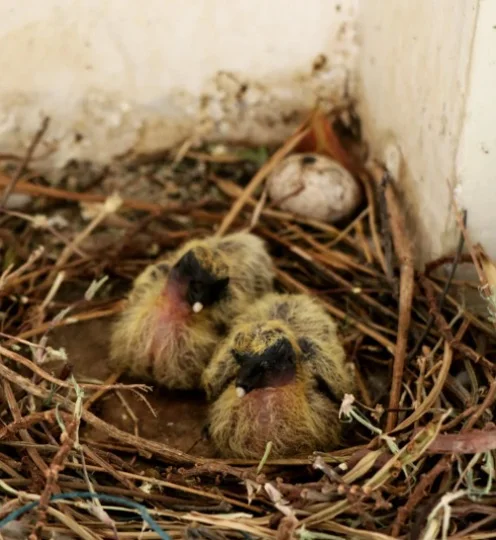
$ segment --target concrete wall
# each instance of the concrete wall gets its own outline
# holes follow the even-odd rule
[[[117,156],[171,147],[189,139],[230,139],[266,143],[282,141],[300,120],[301,114],[319,100],[328,108],[347,102],[350,96],[359,97],[364,128],[374,153],[380,153],[384,139],[391,135],[399,142],[406,163],[401,185],[416,225],[418,251],[424,261],[453,248],[457,235],[449,201],[454,189],[461,204],[468,209],[471,234],[496,256],[493,210],[496,204],[496,28],[496,0],[321,0],[265,0],[182,2],[175,0],[49,0],[0,2],[0,152],[23,153],[45,114],[52,118],[50,129],[37,155],[36,166],[60,166],[72,158],[107,161]]]
[[[48,114],[52,119],[49,133],[39,155],[48,155],[47,163],[58,166],[73,158],[87,158],[103,161],[131,152],[145,152],[175,145],[190,137],[248,139],[263,143],[281,141],[297,123],[303,110],[311,108],[319,98],[328,108],[347,101],[356,71],[355,0],[296,0],[289,5],[286,0],[264,0],[183,2],[179,0],[46,0],[42,2],[21,1],[0,3],[0,152],[20,152],[27,146],[43,115]]]
[[[470,69],[470,78],[463,124],[456,163],[458,183],[456,193],[460,204],[467,208],[471,235],[491,252],[492,256],[496,258],[496,88],[496,2],[492,0],[480,0],[473,45]]]
[[[380,154],[383,142],[392,136],[399,142],[405,161],[401,185],[416,224],[418,256],[423,260],[438,256],[454,247],[458,234],[452,211],[451,200],[453,191],[460,206],[467,209],[469,227],[472,238],[483,243],[496,258],[496,243],[494,209],[496,205],[496,14],[495,0],[417,0],[361,0],[358,12],[358,27],[361,49],[359,60],[361,114],[367,135],[375,153]]]
[[[456,230],[450,205],[450,192],[458,181],[456,165],[461,132],[464,124],[467,95],[469,90],[473,35],[477,18],[478,0],[435,0],[421,0],[414,2],[407,0],[361,0],[358,21],[361,40],[360,71],[360,95],[362,119],[374,152],[380,154],[383,142],[392,136],[399,142],[405,162],[404,173],[401,182],[406,201],[417,225],[419,255],[427,259],[440,254],[443,250],[452,248],[456,239]]]

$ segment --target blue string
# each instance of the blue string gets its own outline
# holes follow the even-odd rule
[[[97,494],[89,492],[70,492],[66,493],[53,495],[50,500],[52,502],[59,500],[68,500],[80,498],[86,500],[95,498],[103,502],[117,504],[137,510],[150,529],[159,535],[162,540],[171,540],[171,537],[159,527],[149,513],[146,507],[133,501],[121,497],[102,494]],[[25,505],[12,512],[0,521],[0,530],[9,523],[19,518],[24,514],[34,509],[39,505],[39,500]]]

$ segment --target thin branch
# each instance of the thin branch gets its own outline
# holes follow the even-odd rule
[[[296,132],[293,136],[289,138],[281,148],[275,152],[273,156],[263,165],[252,179],[226,216],[216,232],[217,236],[221,236],[225,234],[241,211],[248,200],[265,179],[275,168],[287,154],[289,154],[308,133],[309,129],[305,122]]]
[[[36,149],[47,129],[50,121],[49,117],[45,117],[40,127],[35,134],[29,146],[25,156],[19,165],[16,171],[5,188],[0,205],[0,210],[4,209],[10,195],[14,189],[17,183],[28,166]]]
[[[438,309],[441,313],[448,293],[462,254],[464,243],[464,237],[463,232],[460,232],[460,236],[455,256],[453,260],[450,272],[438,301]],[[414,358],[418,353],[422,344],[427,336],[428,336],[434,322],[434,315],[430,314],[425,328],[422,334],[409,354],[407,358],[408,361]],[[467,213],[464,210],[463,217],[463,224],[466,226]]]
[[[31,195],[68,201],[88,203],[103,203],[107,199],[107,195],[102,195],[91,193],[82,193],[50,187],[36,185],[29,182],[20,180],[12,188],[13,192],[23,193]],[[167,212],[174,212],[182,214],[190,213],[192,209],[204,207],[207,203],[209,199],[202,199],[196,202],[186,203],[181,201],[177,202],[170,202],[166,204],[161,204],[134,199],[124,198],[122,201],[122,206],[128,208],[141,211],[159,214]],[[0,173],[0,187],[8,186],[12,182],[11,178]]]
[[[386,431],[391,431],[397,423],[398,414],[395,410],[399,408],[400,396],[403,378],[411,317],[414,290],[415,286],[414,275],[413,247],[407,231],[406,224],[393,185],[389,178],[389,173],[382,167],[375,165],[372,169],[372,174],[378,184],[385,182],[385,195],[395,250],[400,266],[400,282],[399,315],[392,378],[391,390],[387,420]]]

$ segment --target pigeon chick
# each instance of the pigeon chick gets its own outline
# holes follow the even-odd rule
[[[262,457],[268,442],[272,441],[271,457],[280,458],[336,447],[340,441],[341,429],[338,413],[341,401],[345,393],[352,393],[354,389],[353,371],[345,361],[345,353],[337,335],[335,323],[318,303],[309,296],[270,293],[259,300],[239,317],[228,336],[215,353],[202,378],[207,395],[211,402],[208,430],[211,439],[223,457],[258,459]]]
[[[143,379],[152,381],[171,389],[192,389],[200,387],[202,373],[219,341],[231,326],[233,320],[255,300],[272,290],[274,272],[272,262],[264,243],[259,237],[249,233],[239,232],[221,238],[213,237],[191,241],[164,260],[148,267],[136,279],[127,300],[127,304],[114,327],[111,342],[111,361],[115,367]]]

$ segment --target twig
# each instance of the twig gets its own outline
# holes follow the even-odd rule
[[[441,312],[457,268],[462,254],[464,243],[464,237],[463,232],[461,232],[455,256],[453,260],[449,276],[445,283],[444,287],[438,302],[438,310]],[[416,356],[422,344],[429,333],[434,322],[434,315],[430,313],[425,329],[415,345],[408,355],[407,359],[410,360]],[[463,224],[466,225],[467,214],[464,210],[463,217]]]
[[[50,187],[36,185],[26,181],[18,181],[12,191],[26,194],[69,201],[92,203],[104,203],[108,196],[90,193],[81,193]],[[206,198],[194,203],[172,202],[165,204],[161,204],[126,198],[121,200],[123,207],[146,212],[161,214],[165,212],[188,213],[193,209],[203,207],[208,201]],[[0,173],[0,187],[8,186],[12,179]]]
[[[496,450],[496,430],[464,430],[468,427],[466,425],[461,433],[439,434],[429,448],[428,453],[437,454],[474,454]]]
[[[496,369],[491,366],[496,349],[494,329],[483,314],[471,313],[449,294],[457,280],[414,274],[411,284],[418,285],[412,304],[410,329],[419,330],[408,344],[423,352],[419,362],[404,363],[399,407],[390,410],[381,398],[386,390],[381,371],[393,363],[399,327],[397,319],[403,307],[387,278],[375,188],[383,179],[382,170],[378,180],[362,170],[369,205],[348,225],[338,227],[264,206],[263,180],[234,217],[228,231],[256,225],[253,231],[267,240],[278,269],[277,289],[313,294],[338,321],[347,355],[376,380],[369,380],[362,369],[364,404],[356,402],[356,411],[369,431],[350,429],[356,448],[343,438],[343,448],[318,454],[325,474],[316,482],[311,468],[316,454],[265,460],[262,474],[256,475],[260,460],[210,459],[180,452],[164,443],[163,434],[153,433],[150,440],[117,428],[93,406],[103,393],[117,387],[118,373],[91,388],[80,415],[89,431],[79,452],[70,451],[52,491],[85,490],[92,492],[85,501],[51,498],[46,508],[47,524],[42,534],[71,532],[77,538],[156,538],[158,533],[146,531],[139,520],[123,518],[135,511],[107,500],[101,508],[94,494],[126,497],[150,506],[157,524],[175,538],[185,534],[192,540],[206,533],[211,540],[246,533],[246,540],[256,537],[326,540],[353,535],[366,540],[379,540],[406,535],[409,524],[424,526],[424,515],[413,517],[424,493],[432,492],[431,501],[457,487],[449,468],[425,480],[444,453],[478,453],[474,460],[458,457],[464,471],[460,478],[478,493],[489,493],[479,505],[457,503],[452,509],[452,531],[461,531],[474,520],[473,536],[484,534],[486,521],[475,521],[470,514],[489,512],[496,499],[492,492],[492,454],[480,455],[496,445],[494,425],[483,426],[496,396]],[[180,200],[167,216],[161,208],[135,211],[133,199],[126,219],[115,213],[100,223],[99,230],[125,232],[109,251],[79,251],[72,238],[52,238],[48,227],[30,227],[25,214],[6,212],[0,220],[0,236],[9,252],[3,270],[0,360],[0,440],[7,454],[0,454],[0,491],[5,498],[0,520],[25,502],[38,501],[48,483],[38,469],[48,468],[64,444],[57,444],[58,424],[65,433],[77,408],[69,381],[49,368],[53,359],[64,357],[46,346],[50,331],[57,327],[116,313],[124,305],[108,300],[95,303],[91,313],[85,300],[66,302],[65,289],[105,275],[131,280],[156,254],[147,248],[156,243],[161,252],[177,246],[179,242],[212,232],[225,220],[226,209],[247,195],[244,187],[224,178],[236,167],[218,164],[208,173],[222,193],[212,209],[183,208]],[[284,528],[275,501],[256,488],[269,482],[289,501],[284,510],[294,511],[296,532]],[[105,202],[105,195],[71,192],[39,186],[28,184],[41,199],[47,189],[63,205],[63,201]],[[55,242],[61,250],[70,245],[69,262],[55,269],[52,254],[28,261],[31,250],[38,244],[50,246]],[[386,434],[382,410],[403,415],[395,430]],[[36,320],[37,309],[62,309],[55,319],[42,324]],[[53,297],[58,284],[46,278],[55,271],[67,271],[63,288]],[[399,282],[397,247],[393,241],[394,259],[390,266]],[[383,212],[394,235],[394,220],[387,201]],[[455,373],[464,365],[470,379],[470,388]],[[168,402],[168,394],[157,396],[157,415]],[[44,335],[40,345],[22,337]],[[8,529],[22,526],[30,517],[8,524]],[[467,258],[452,255],[453,267]],[[388,183],[383,191],[384,201],[393,187]],[[34,360],[21,351],[30,346]],[[425,490],[414,491],[422,481]],[[24,185],[20,180],[12,191]]]
[[[399,314],[396,346],[395,350],[389,406],[389,410],[387,418],[386,431],[391,431],[397,423],[398,415],[395,411],[399,406],[400,396],[408,342],[408,337],[411,319],[414,287],[414,272],[413,249],[412,244],[407,232],[407,228],[393,186],[390,181],[388,171],[376,165],[372,170],[372,174],[378,183],[386,181],[385,194],[389,215],[391,228],[395,250],[400,264],[400,283]]]
[[[40,422],[46,422],[53,423],[55,420],[56,409],[52,409],[41,412],[35,412],[20,418],[1,428],[0,431],[0,441],[6,437]],[[68,415],[64,411],[59,414],[62,416]]]
[[[348,230],[343,236],[343,232],[330,224],[300,216],[299,215],[272,209],[266,207],[261,210],[261,215],[283,221],[293,221],[300,224],[309,226],[318,231],[321,231],[340,239],[339,241],[343,240],[351,246],[355,247],[359,244],[348,234]],[[242,195],[243,189],[233,182],[211,175],[212,180],[220,190],[232,199],[237,199]],[[258,203],[252,196],[245,202],[250,206],[255,208]]]
[[[58,259],[56,264],[47,278],[49,282],[54,278],[60,268],[64,266],[68,261],[77,246],[89,236],[96,227],[106,218],[111,214],[116,213],[122,204],[122,200],[118,194],[113,194],[106,199],[99,211],[91,221],[74,239],[69,245],[65,246]]]
[[[439,311],[434,293],[433,285],[428,279],[421,275],[419,276],[419,280],[426,294],[430,309],[430,312],[434,315],[434,319],[439,330],[442,335],[450,344],[452,348],[457,350],[464,354],[474,362],[479,363],[487,368],[493,373],[496,369],[493,363],[483,356],[479,354],[471,348],[465,344],[460,342],[453,334],[446,320]]]
[[[354,227],[356,232],[357,239],[361,246],[366,260],[368,264],[372,264],[374,261],[372,252],[367,238],[365,234],[363,225],[361,220],[357,220]],[[367,211],[369,210],[367,207]]]
[[[191,456],[185,453],[162,444],[129,434],[109,424],[83,408],[81,415],[83,420],[104,433],[108,436],[131,446],[137,449],[148,453],[152,452],[171,461],[178,463],[205,463],[210,461],[208,459]],[[0,376],[4,378],[4,384],[8,380],[33,395],[45,399],[50,398],[50,392],[44,388],[31,382],[30,380],[14,372],[0,362]],[[75,405],[72,401],[55,394],[52,398],[54,402],[64,406],[69,412],[73,413],[75,409]]]
[[[123,310],[123,305],[121,302],[117,302],[112,308],[92,311],[75,315],[64,319],[41,324],[35,328],[22,332],[16,337],[20,339],[27,339],[47,332],[56,328],[74,324],[85,321],[113,316]]]
[[[61,270],[55,274],[55,278],[52,283],[48,292],[44,299],[41,303],[36,309],[37,313],[35,319],[37,325],[42,325],[45,317],[45,310],[50,304],[53,300],[61,286],[66,276],[65,271]]]
[[[85,401],[83,407],[88,410],[108,391],[115,388],[115,384],[122,374],[121,372],[117,372],[119,373],[114,373],[109,376],[104,382],[102,387],[100,388]]]
[[[103,502],[107,502],[137,510],[141,516],[147,523],[152,530],[157,533],[159,538],[165,540],[171,540],[170,536],[162,530],[152,518],[145,507],[135,502],[119,497],[109,495],[90,493],[92,492],[76,492],[72,493],[65,493],[52,496],[51,502],[75,499],[79,498],[85,500],[96,498]],[[17,510],[0,522],[0,527],[4,527],[9,522],[17,519],[29,511],[37,507],[40,504],[39,500],[25,505]]]
[[[459,302],[454,298],[448,294],[446,296],[446,302],[452,306],[466,318],[470,323],[472,325],[486,333],[489,337],[494,335],[494,327],[487,324],[473,313],[467,309],[464,305]],[[442,293],[442,289],[435,281],[429,281],[435,291],[440,294]],[[419,274],[419,281],[422,281],[423,276]]]
[[[3,391],[11,412],[13,418],[15,422],[20,422],[22,419],[21,413],[10,384],[9,381],[4,379],[3,382]],[[47,469],[47,464],[44,462],[36,448],[28,448],[26,450],[28,455],[41,472],[44,473]],[[21,439],[25,442],[30,443],[34,442],[29,432],[25,429],[21,429],[20,432]],[[0,370],[3,366],[0,362]]]
[[[392,342],[380,334],[341,310],[328,302],[326,302],[321,299],[321,301],[329,312],[333,315],[344,321],[346,321],[354,326],[362,332],[370,337],[382,345],[390,352],[394,355],[395,346]],[[310,290],[294,278],[287,273],[279,269],[276,274],[290,287],[306,294],[313,294]]]
[[[478,275],[481,285],[485,285],[485,280],[484,273],[481,267],[479,262],[468,232],[466,226],[465,221],[466,213],[459,210],[454,196],[451,196],[452,202],[455,209],[455,217],[458,223],[458,225],[464,237],[464,240],[468,250],[472,258],[473,263]]]
[[[408,499],[407,503],[398,510],[396,517],[391,530],[391,536],[395,538],[399,538],[401,529],[404,524],[413,511],[429,493],[430,488],[438,476],[451,468],[451,456],[443,456],[438,462],[429,472],[423,475]]]
[[[133,483],[114,468],[91,449],[87,445],[83,445],[82,450],[88,457],[90,459],[113,477],[127,488],[136,492],[138,492]]]
[[[315,262],[314,259],[319,255],[312,254],[301,248],[297,248],[277,234],[264,230],[263,235],[283,245],[306,261],[312,260],[313,265],[330,278],[331,278],[344,287],[345,289],[353,292],[356,288],[349,281],[342,277],[336,272],[327,266],[323,266],[320,262]],[[358,297],[362,298],[372,306],[381,311],[389,316],[395,317],[396,315],[393,311],[380,303],[370,296],[365,293],[361,292]],[[303,236],[300,228],[294,227],[287,227],[296,231],[299,235]],[[312,241],[312,246],[316,248],[320,247],[318,243]]]
[[[29,146],[25,156],[7,185],[0,203],[0,211],[5,208],[8,198],[30,162],[36,148],[40,142],[48,127],[50,121],[49,117],[45,117],[40,127],[35,134]]]
[[[340,243],[343,239],[348,238],[350,231],[352,231],[362,219],[369,215],[370,209],[371,208],[367,207],[352,221],[332,240],[326,244],[326,248],[330,248]]]
[[[434,403],[442,390],[451,366],[453,355],[453,351],[448,342],[445,342],[444,354],[439,373],[436,381],[430,392],[425,399],[415,410],[411,415],[402,422],[391,432],[392,434],[397,433],[412,425],[414,423],[426,413]]]
[[[367,275],[374,277],[378,275],[375,270],[359,263],[352,257],[337,250],[331,250],[307,236],[302,235],[300,230],[285,224],[287,228],[297,231],[299,235],[304,236],[307,241],[320,252],[310,252],[285,240],[278,235],[264,228],[259,228],[258,232],[286,246],[291,251],[306,260],[313,262],[317,260],[328,266],[346,270],[353,269],[359,270]]]
[[[133,423],[133,428],[134,434],[135,436],[139,436],[139,422],[138,418],[134,412],[131,407],[119,391],[117,391],[116,394],[124,409],[126,411]]]
[[[36,364],[17,353],[6,348],[0,345],[0,354],[28,368],[42,378],[58,386],[66,388],[74,388],[74,385],[66,381],[57,378],[51,375]],[[116,384],[112,383],[108,384],[100,384],[80,383],[81,388],[100,391],[130,389],[137,389],[145,391],[151,388],[143,384]]]
[[[425,264],[424,273],[428,278],[432,272],[441,266],[447,264],[453,264],[455,259],[456,255],[452,254],[450,255],[446,255],[433,260]],[[459,263],[472,263],[473,261],[471,255],[468,253],[462,253],[459,259]]]
[[[40,246],[31,253],[28,258],[27,261],[14,271],[11,272],[8,267],[0,277],[0,290],[6,287],[13,279],[18,277],[24,273],[27,269],[34,265],[34,263],[45,253],[44,247]]]
[[[267,189],[264,189],[260,198],[260,199],[255,207],[250,223],[249,230],[252,230],[258,224],[260,217],[262,211],[266,203],[267,197],[268,196]]]
[[[462,432],[470,430],[474,427],[476,423],[479,419],[486,411],[490,410],[493,404],[496,397],[496,378],[491,384],[488,392],[485,397],[483,401],[478,408],[469,419],[466,425],[463,427]]]
[[[235,203],[224,219],[216,232],[216,236],[221,236],[226,233],[248,200],[252,195],[256,189],[274,169],[281,160],[294,149],[301,140],[305,137],[309,129],[304,123],[296,132],[293,136],[289,138],[281,148],[275,152],[271,158],[262,166],[252,179],[245,189],[243,193]]]
[[[389,217],[386,199],[386,190],[389,180],[387,176],[384,176],[378,187],[378,201],[382,241],[384,246],[386,269],[386,275],[392,286],[396,286],[393,269],[394,263],[394,254],[391,230],[389,221]]]
[[[46,484],[39,501],[38,512],[38,519],[34,529],[28,540],[39,540],[42,531],[46,524],[47,509],[50,499],[57,484],[59,474],[64,468],[65,461],[69,453],[72,449],[75,443],[77,431],[79,427],[80,417],[76,409],[73,419],[62,434],[60,439],[62,444],[46,472]]]
[[[387,266],[380,239],[377,229],[377,219],[375,201],[371,178],[367,171],[363,171],[360,175],[360,178],[364,187],[367,199],[369,212],[369,226],[371,231],[373,244],[374,244],[376,256],[385,275],[387,275]]]

